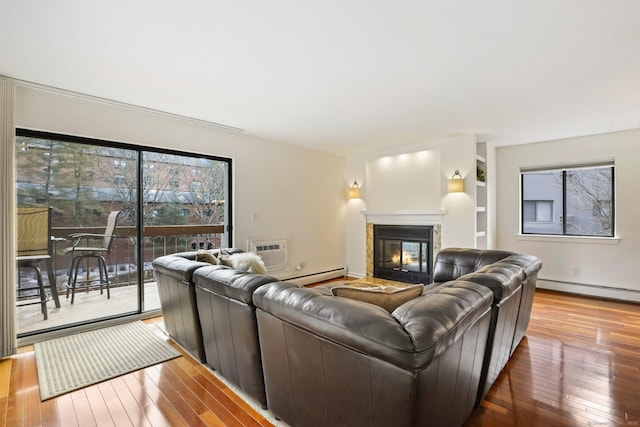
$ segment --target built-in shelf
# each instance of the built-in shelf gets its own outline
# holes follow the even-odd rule
[[[487,237],[488,216],[487,211],[488,201],[487,196],[488,186],[487,182],[490,178],[487,173],[488,169],[487,160],[487,143],[480,142],[476,144],[476,162],[475,197],[475,210],[476,214],[475,223],[475,248],[486,249],[488,244]]]

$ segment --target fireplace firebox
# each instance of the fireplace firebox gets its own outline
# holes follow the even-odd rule
[[[399,281],[407,283],[419,283],[428,284],[432,282],[433,234],[433,226],[387,225],[374,225],[374,234],[373,269],[374,277],[384,279]]]

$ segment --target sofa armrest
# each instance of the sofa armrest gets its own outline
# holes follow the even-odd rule
[[[508,262],[519,266],[523,268],[525,275],[525,279],[530,277],[538,274],[542,267],[542,261],[537,257],[532,255],[522,254],[516,254],[502,260],[505,262]]]
[[[484,267],[475,272],[464,275],[460,279],[485,286],[490,289],[494,295],[494,302],[498,303],[515,292],[522,284],[525,278],[524,269],[517,265],[503,262],[499,262]]]
[[[437,288],[398,307],[391,315],[400,323],[410,336],[414,344],[414,350],[423,354],[425,364],[436,358],[463,335],[476,321],[490,310],[493,299],[493,295],[489,289],[475,283],[459,280],[445,283]]]
[[[253,304],[253,293],[261,286],[269,283],[278,281],[278,279],[265,275],[250,273],[219,265],[209,265],[194,272],[193,280],[197,287],[204,289],[223,296],[249,304]]]
[[[199,268],[211,265],[204,262],[199,262],[174,254],[159,257],[153,260],[152,265],[154,270],[154,274],[160,273],[178,280],[184,282],[188,283],[192,281],[193,272]]]

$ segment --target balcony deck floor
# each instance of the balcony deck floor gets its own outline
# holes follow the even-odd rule
[[[59,294],[60,308],[56,308],[53,299],[47,303],[48,315],[48,320],[43,319],[40,304],[35,304],[17,307],[17,324],[18,334],[25,334],[40,330],[49,329],[80,322],[134,312],[137,310],[137,285],[130,285],[111,288],[111,297],[107,300],[106,289],[101,296],[99,289],[95,289],[88,292],[81,290],[76,291],[74,304],[70,304],[71,298],[67,299],[64,292]],[[156,281],[144,283],[145,311],[160,309],[160,304]]]

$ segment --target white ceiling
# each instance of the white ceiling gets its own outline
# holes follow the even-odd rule
[[[245,133],[283,142],[343,153],[414,143],[451,134],[473,133],[500,146],[640,127],[640,0],[343,0],[300,0],[66,1],[0,0],[0,75],[241,128]]]

